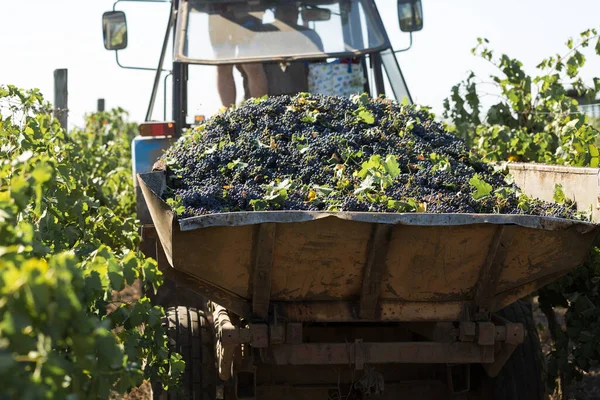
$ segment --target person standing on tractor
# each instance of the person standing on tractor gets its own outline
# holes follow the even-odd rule
[[[222,58],[235,58],[237,49],[239,53],[252,41],[254,34],[262,29],[262,21],[252,13],[230,11],[209,15],[209,30],[211,43],[216,54]],[[245,98],[254,97],[261,97],[268,93],[268,86],[266,74],[262,64],[245,63],[236,66],[244,78]],[[217,88],[223,106],[230,107],[236,103],[237,93],[233,73],[233,64],[217,65]]]

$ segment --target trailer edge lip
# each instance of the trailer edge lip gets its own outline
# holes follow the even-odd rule
[[[598,225],[593,223],[554,217],[528,215],[488,214],[471,214],[467,213],[459,214],[429,213],[387,213],[353,212],[299,211],[291,210],[289,211],[259,211],[218,213],[178,220],[180,230],[185,231],[218,226],[240,226],[267,223],[283,223],[304,222],[327,218],[336,218],[360,222],[397,225],[436,226],[485,224],[502,225],[516,225],[527,228],[540,229],[553,231],[574,228],[584,233],[597,229]]]

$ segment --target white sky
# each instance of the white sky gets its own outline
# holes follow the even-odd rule
[[[449,95],[451,87],[473,70],[485,79],[493,71],[487,63],[470,55],[477,37],[487,37],[497,53],[504,52],[521,60],[530,72],[541,59],[553,54],[565,52],[567,39],[588,28],[599,27],[600,0],[502,0],[423,0],[425,29],[414,34],[414,47],[409,51],[397,56],[415,103],[432,106],[436,114],[441,112],[443,99]],[[81,125],[83,114],[95,110],[97,98],[106,98],[107,108],[119,106],[129,111],[132,120],[142,121],[145,116],[154,77],[153,73],[121,69],[115,64],[114,52],[105,51],[102,40],[101,19],[103,12],[112,9],[113,1],[101,0],[0,0],[0,84],[12,84],[26,88],[39,87],[49,101],[53,100],[53,69],[69,68],[69,93],[70,125]],[[120,3],[117,7],[127,13],[129,33],[129,48],[119,54],[123,63],[152,67],[157,65],[168,10],[167,4]],[[397,25],[396,2],[392,0],[376,0],[395,48],[405,47],[409,36],[400,33]],[[190,108],[191,113],[212,109],[219,100],[214,94],[214,74],[197,73],[189,90],[204,94],[206,104]],[[600,76],[600,57],[591,57],[583,73],[587,77]],[[163,117],[162,87],[157,100],[154,120]]]

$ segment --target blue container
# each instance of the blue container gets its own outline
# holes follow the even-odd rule
[[[152,220],[138,184],[137,177],[137,173],[147,173],[152,171],[152,167],[157,160],[163,155],[164,151],[170,147],[176,140],[176,138],[160,136],[143,137],[138,135],[132,140],[132,167],[134,186],[136,189],[136,205],[137,217],[142,224],[152,224]]]
[[[174,143],[176,139],[169,137],[148,137],[136,136],[132,142],[132,169],[134,180],[134,185],[137,186],[137,180],[136,175],[139,173],[146,173],[151,172],[153,164],[163,155],[164,151],[170,147]]]

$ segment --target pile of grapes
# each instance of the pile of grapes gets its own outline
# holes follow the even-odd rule
[[[224,212],[278,210],[388,212],[481,213],[526,214],[572,218],[575,212],[568,206],[544,202],[527,197],[500,172],[474,158],[461,139],[446,131],[426,110],[364,95],[345,98],[301,94],[293,97],[285,96],[250,100],[238,108],[225,111],[184,135],[165,153],[160,162],[167,171],[168,180],[165,198],[181,218]]]

